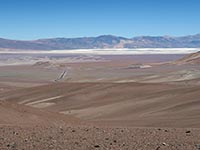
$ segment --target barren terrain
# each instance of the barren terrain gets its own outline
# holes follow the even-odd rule
[[[104,150],[109,149],[114,150],[118,149],[125,150],[139,149],[148,150],[175,150],[179,149],[190,150],[196,150],[200,149],[200,114],[199,110],[200,106],[200,80],[199,53],[188,56],[173,54],[157,55],[82,55],[49,55],[45,57],[44,55],[33,55],[15,56],[13,60],[9,54],[1,56],[0,64],[0,149],[38,150],[45,149],[89,150],[98,149]],[[27,64],[27,57],[32,59]],[[9,65],[3,65],[8,62],[13,62]]]

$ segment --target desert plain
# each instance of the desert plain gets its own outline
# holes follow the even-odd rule
[[[190,54],[147,54],[133,55],[129,54],[125,55],[77,54],[23,54],[1,53],[0,58],[0,149],[3,150],[115,150],[200,150],[200,144],[200,56],[200,52]]]

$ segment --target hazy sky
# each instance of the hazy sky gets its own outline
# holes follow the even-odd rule
[[[171,35],[176,36],[200,33],[200,0],[0,0],[0,37],[14,39],[32,39],[56,37],[71,37],[94,36],[108,34],[129,37],[144,35]]]

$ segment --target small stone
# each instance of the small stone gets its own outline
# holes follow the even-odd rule
[[[13,132],[14,135],[18,135],[18,133],[14,131]]]
[[[190,133],[192,132],[188,130],[187,132],[186,130],[186,133]]]
[[[168,145],[164,142],[161,144],[164,146]]]
[[[18,145],[14,142],[10,144],[10,147],[13,149],[15,149],[17,146]]]
[[[160,149],[160,146],[159,146],[155,149],[158,150]]]
[[[98,145],[93,146],[96,148],[97,148],[101,147]]]
[[[25,139],[24,142],[27,142],[28,140],[29,139]]]
[[[79,143],[77,142],[74,143],[77,145],[79,145]]]
[[[11,142],[13,143],[7,144],[8,149],[10,147],[13,149],[17,148],[16,147],[16,143],[15,142]]]
[[[196,150],[200,150],[200,145],[198,144],[195,145],[196,149]]]

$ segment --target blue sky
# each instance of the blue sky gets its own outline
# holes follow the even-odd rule
[[[150,35],[154,36],[163,35],[169,35],[176,36],[200,33],[200,0],[0,0],[0,37],[4,38],[29,40],[32,39],[58,37],[76,37],[95,36],[109,34],[120,36],[131,37],[143,35]]]

